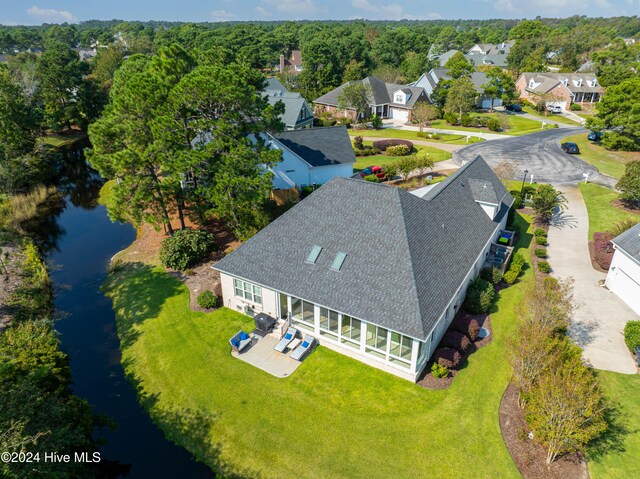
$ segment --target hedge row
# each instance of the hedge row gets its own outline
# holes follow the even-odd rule
[[[387,139],[385,140],[378,140],[373,142],[372,146],[377,149],[381,151],[385,151],[390,146],[404,145],[408,147],[409,151],[411,151],[414,145],[411,141],[399,139]]]

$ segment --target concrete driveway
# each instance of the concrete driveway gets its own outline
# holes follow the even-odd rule
[[[586,129],[579,127],[569,127],[565,128],[551,129],[530,134],[493,141],[488,141],[471,145],[456,151],[453,158],[459,165],[480,155],[492,166],[498,164],[504,160],[515,161],[520,164],[520,172],[516,179],[522,179],[522,172],[526,169],[532,174],[534,181],[558,184],[575,184],[584,179],[583,174],[589,173],[589,181],[613,188],[618,181],[602,174],[595,167],[575,156],[567,154],[559,147],[563,138],[580,133],[586,133]]]
[[[549,244],[548,248],[549,261],[553,268],[553,275],[560,279],[574,278],[574,302],[576,306],[572,323],[569,329],[569,335],[583,350],[583,355],[595,368],[633,375],[637,372],[634,362],[624,342],[623,331],[626,321],[638,319],[637,315],[616,296],[605,288],[599,285],[599,281],[604,280],[606,274],[593,270],[588,249],[588,216],[586,207],[579,189],[574,186],[561,187],[568,201],[566,210],[555,215],[549,230]]]

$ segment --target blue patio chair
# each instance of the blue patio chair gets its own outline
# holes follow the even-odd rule
[[[304,356],[310,351],[314,344],[316,340],[313,336],[309,335],[305,335],[305,336],[302,342],[292,353],[291,357],[296,360],[301,361]]]
[[[283,338],[277,343],[273,350],[280,352],[284,352],[290,343],[294,340],[296,336],[298,331],[293,327],[289,327]]]
[[[233,351],[240,353],[245,348],[252,343],[252,339],[249,334],[241,330],[233,336],[229,341]]]

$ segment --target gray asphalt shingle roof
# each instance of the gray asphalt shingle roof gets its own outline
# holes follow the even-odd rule
[[[362,80],[350,81],[336,88],[314,100],[314,103],[329,105],[338,107],[339,97],[343,90],[346,86],[361,83],[369,88],[369,96],[368,100],[370,105],[380,105],[389,104],[396,107],[412,109],[416,102],[423,92],[423,88],[416,88],[411,86],[387,83],[376,77],[370,76]],[[393,102],[393,93],[399,90],[411,95],[405,104],[398,104]]]
[[[615,245],[633,258],[636,262],[640,263],[640,224],[637,224],[612,240]]]
[[[281,118],[284,124],[289,128],[294,128],[300,124],[309,122],[313,117],[310,107],[307,106],[307,103],[300,93],[292,92],[288,91],[277,78],[271,77],[267,79],[267,85],[263,91],[267,96],[268,104],[275,105],[279,100],[284,104],[285,110]],[[309,114],[303,114],[302,119],[299,113],[303,110]]]
[[[216,264],[215,268],[223,272],[312,302],[421,340],[426,339],[498,227],[475,201],[469,183],[470,179],[487,180],[493,173],[481,157],[477,157],[444,182],[443,186],[431,191],[423,199],[396,187],[337,177],[323,186]],[[331,270],[330,265],[339,251],[348,254],[340,271]],[[315,264],[304,262],[315,244],[323,248]],[[501,189],[495,188],[507,208],[513,200],[498,180]]]
[[[473,71],[470,78],[472,83],[475,87],[477,92],[482,94],[484,91],[483,85],[487,83],[488,79],[486,73],[477,71]],[[448,73],[450,69],[444,68],[440,69],[433,69],[432,71],[436,76],[438,78],[438,82],[442,80],[447,80],[452,79]]]
[[[346,126],[335,126],[337,127],[312,128],[290,131],[274,134],[273,137],[309,164],[314,167],[348,163],[355,163],[356,159],[348,132]]]

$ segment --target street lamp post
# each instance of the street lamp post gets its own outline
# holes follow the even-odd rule
[[[522,203],[521,204],[524,208],[525,203],[524,190],[524,186],[526,179],[527,173],[528,175],[528,170],[524,170],[524,175],[521,188],[521,199]]]

